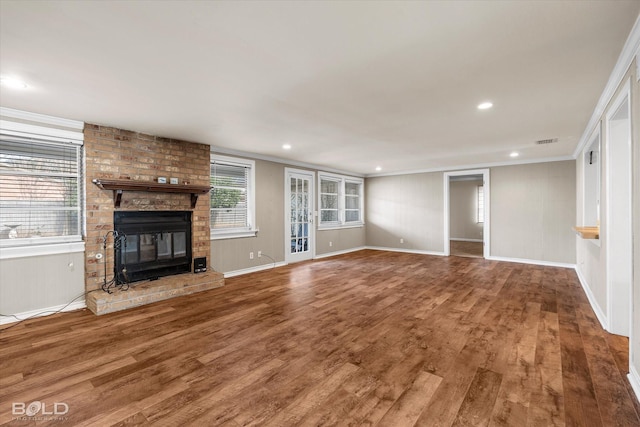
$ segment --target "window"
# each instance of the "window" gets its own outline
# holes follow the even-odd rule
[[[210,200],[211,238],[226,238],[255,236],[254,197],[253,191],[254,187],[254,176],[255,162],[247,160],[211,155],[211,170],[210,181],[211,185]]]
[[[321,200],[320,207],[320,216],[322,225],[331,223],[337,225],[339,224],[339,193],[340,181],[332,179],[320,179],[320,196]]]
[[[359,226],[363,224],[363,189],[364,183],[362,179],[343,176],[325,173],[319,173],[319,177],[320,193],[319,191],[320,221],[319,228],[333,228],[351,226]]]
[[[0,139],[0,246],[18,246],[38,244],[81,241],[82,229],[82,145],[70,142],[57,142],[22,138],[4,134]]]
[[[477,223],[484,223],[484,192],[483,187],[484,186],[481,185],[477,186]]]

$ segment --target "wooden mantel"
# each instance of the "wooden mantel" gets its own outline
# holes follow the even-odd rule
[[[191,209],[195,208],[199,195],[207,194],[210,190],[209,186],[182,184],[164,184],[155,182],[124,180],[102,179],[93,179],[92,182],[101,189],[108,190],[113,190],[114,205],[117,209],[120,205],[123,191],[155,192],[174,193],[184,193],[191,194]]]

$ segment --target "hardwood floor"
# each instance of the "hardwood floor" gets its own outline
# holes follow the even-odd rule
[[[484,245],[483,242],[473,242],[450,240],[450,255],[453,256],[474,257],[478,258],[482,258],[483,256]]]
[[[12,421],[12,403],[42,401],[50,412],[55,401],[67,404],[69,412],[45,423],[49,425],[274,426],[318,425],[443,426],[640,426],[638,406],[623,375],[627,368],[627,340],[602,331],[572,270],[456,257],[442,257],[375,251],[359,252],[228,279],[225,287],[98,317],[85,310],[31,320],[0,332],[0,422],[9,425],[36,425],[32,420]]]

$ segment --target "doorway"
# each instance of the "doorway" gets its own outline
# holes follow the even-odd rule
[[[488,258],[490,254],[489,236],[490,224],[490,194],[489,169],[448,172],[444,172],[444,256],[452,255],[459,256]]]
[[[313,258],[315,245],[314,237],[313,216],[314,211],[313,204],[314,177],[313,173],[308,171],[285,168],[285,259],[287,263],[309,260]]]
[[[631,176],[632,167],[631,134],[629,83],[627,82],[626,87],[612,104],[611,111],[606,117],[606,163],[607,167],[606,182],[607,199],[606,220],[606,233],[603,237],[607,256],[607,297],[608,302],[607,313],[609,320],[610,332],[618,335],[629,336],[630,330],[632,290],[631,286],[633,273],[632,243]]]

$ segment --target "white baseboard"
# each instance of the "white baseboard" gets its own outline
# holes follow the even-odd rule
[[[482,239],[478,239],[460,238],[451,238],[448,240],[452,241],[456,241],[471,242],[477,242],[481,243],[485,241]]]
[[[596,298],[592,292],[586,279],[581,273],[576,266],[575,270],[581,285],[597,318],[601,325],[604,330],[608,331],[608,320],[606,316],[597,302]]]
[[[315,256],[314,259],[319,259],[336,256],[359,251],[366,249],[366,247],[362,246],[363,247],[358,247],[344,250],[326,253],[318,255]]]
[[[575,269],[575,264],[563,263],[548,261],[516,258],[502,257],[491,256],[485,259],[496,261],[510,262],[517,263],[536,265],[545,266],[565,268]]]
[[[640,375],[633,365],[631,365],[630,368],[630,372],[627,376],[635,393],[636,397],[636,398],[640,403]]]
[[[270,269],[287,265],[287,262],[278,262],[274,263],[271,263],[249,268],[231,271],[223,273],[225,278],[227,278],[247,274],[262,271]]]
[[[386,247],[367,246],[362,249],[376,250],[383,251],[397,252],[428,255],[441,256],[445,256],[444,252],[429,251],[419,250],[406,249]]]
[[[86,308],[85,299],[80,301],[77,301],[70,304],[66,304],[38,309],[20,313],[17,313],[12,316],[0,317],[0,325],[18,322],[23,320],[55,314],[59,312],[68,312]]]

